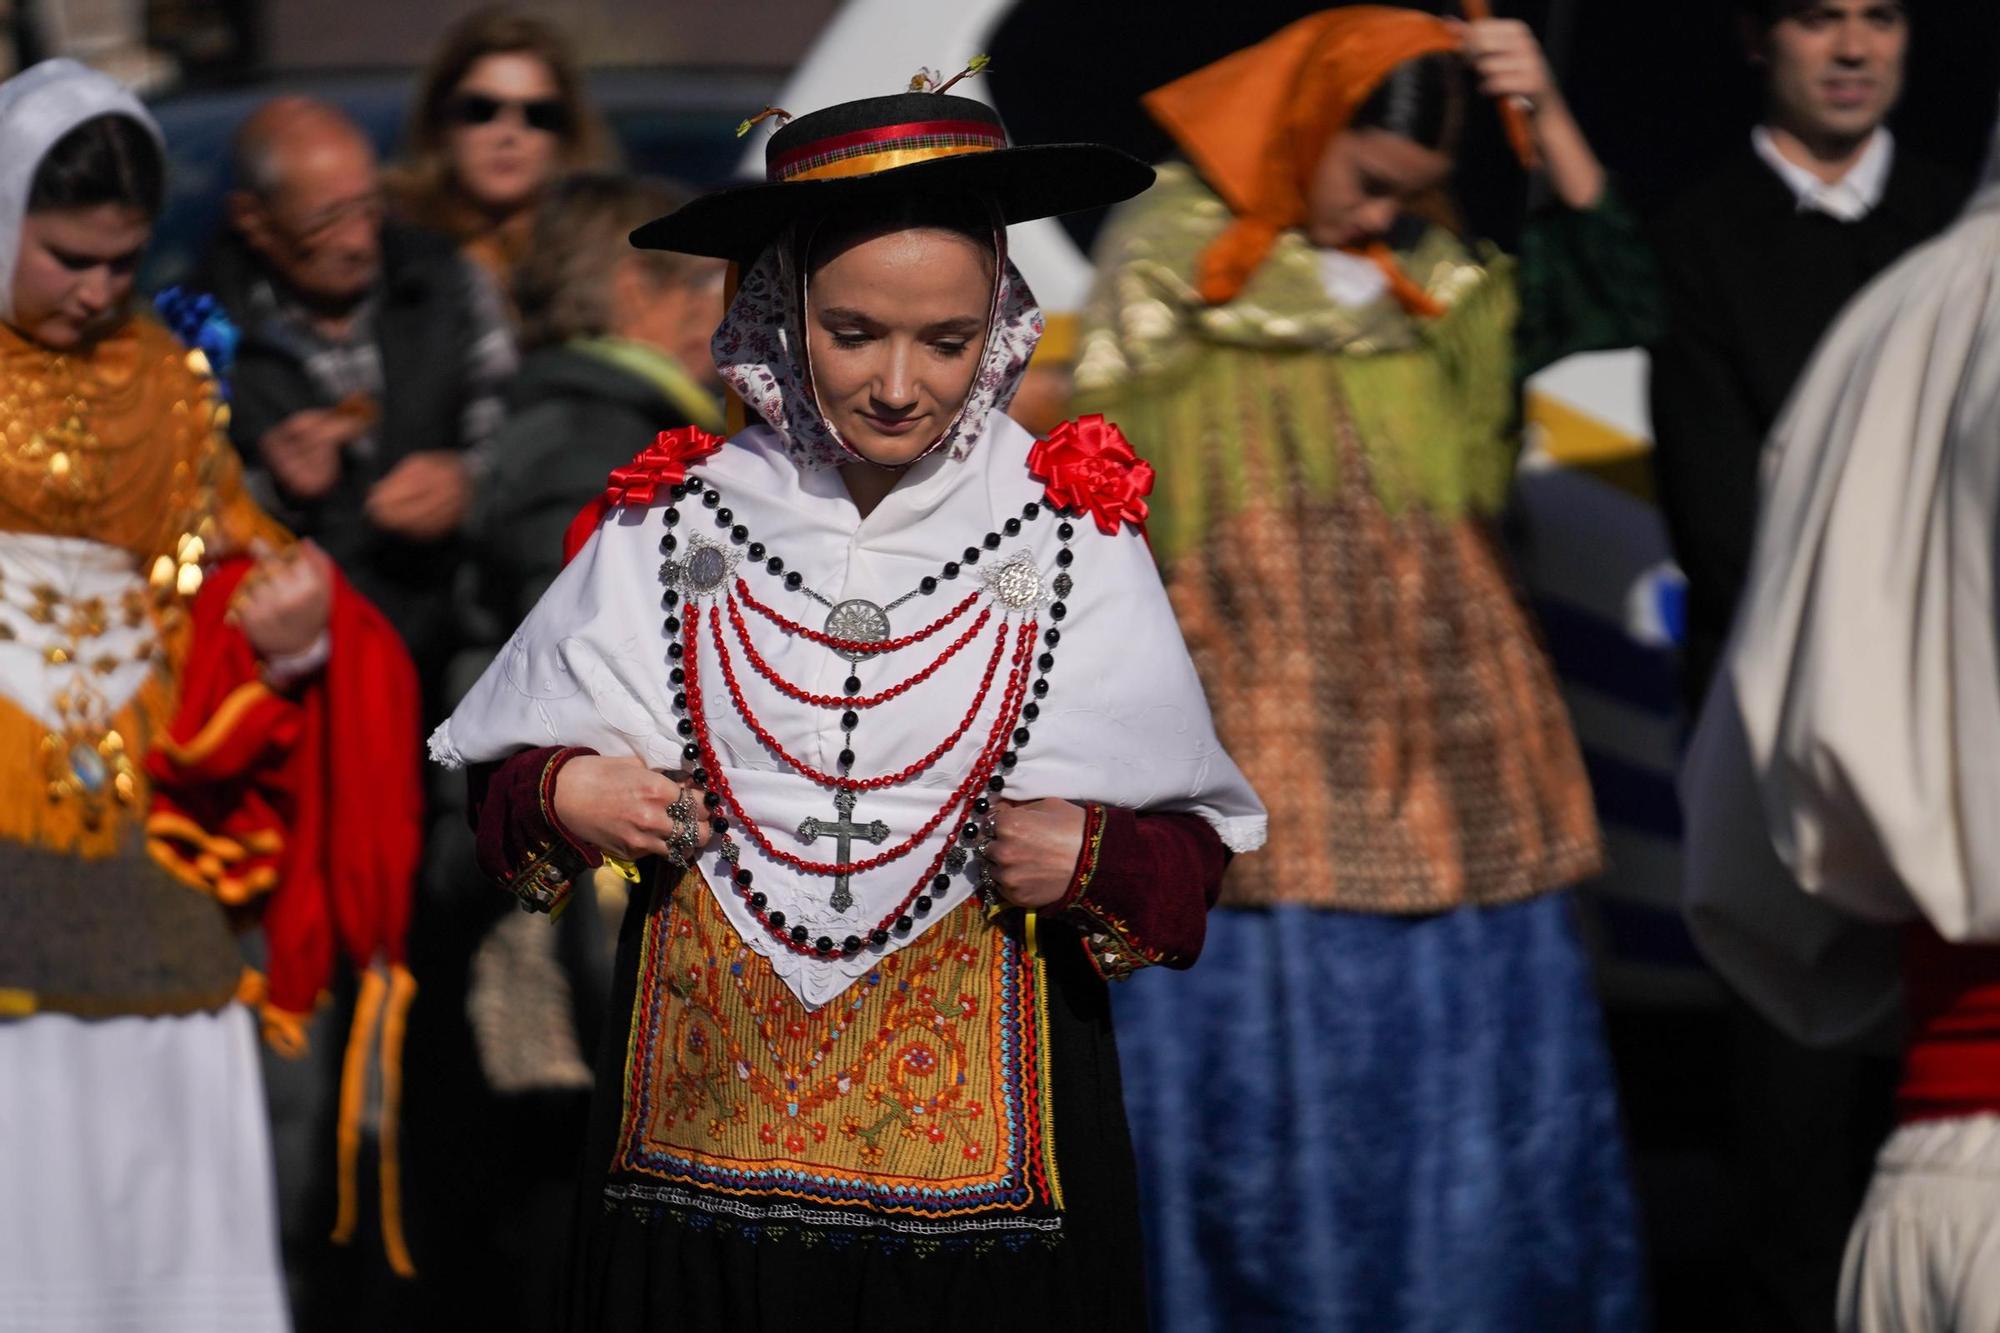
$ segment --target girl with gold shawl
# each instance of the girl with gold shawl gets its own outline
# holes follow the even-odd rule
[[[1596,1004],[1564,891],[1601,865],[1590,790],[1550,668],[1512,582],[1494,530],[1516,460],[1512,428],[1521,363],[1633,340],[1646,296],[1641,249],[1523,24],[1450,22],[1408,10],[1363,5],[1320,13],[1149,95],[1145,103],[1187,157],[1108,224],[1077,372],[1080,406],[1116,418],[1158,467],[1151,537],[1225,744],[1268,803],[1270,846],[1230,867],[1202,967],[1173,991],[1140,976],[1118,994],[1121,1052],[1148,1216],[1149,1270],[1162,1329],[1242,1328],[1241,1310],[1262,1311],[1259,1329],[1632,1329],[1643,1327],[1632,1206]],[[1485,94],[1506,99],[1563,206],[1530,228],[1528,253],[1584,266],[1583,280],[1534,284],[1506,257],[1458,238],[1445,188],[1466,103],[1467,66]]]
[[[142,1327],[162,1333],[270,1333],[287,1328],[253,1016],[237,999],[244,967],[225,912],[269,891],[269,846],[215,835],[153,803],[159,751],[197,769],[210,742],[182,730],[185,687],[204,565],[216,553],[287,540],[244,496],[204,368],[162,328],[129,312],[135,269],[162,201],[164,162],[158,127],[137,100],[109,79],[70,61],[50,61],[0,85],[0,921],[0,1331]],[[266,679],[310,674],[324,658],[331,589],[317,558],[265,560],[231,610]]]

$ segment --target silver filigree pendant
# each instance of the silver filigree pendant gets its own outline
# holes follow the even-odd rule
[[[858,644],[876,644],[890,639],[890,624],[886,611],[876,603],[862,599],[849,599],[833,606],[824,623],[824,633],[830,637]],[[838,648],[836,654],[855,664],[874,655],[874,650],[867,648]]]
[[[1048,593],[1040,570],[1031,553],[1024,549],[1010,554],[985,570],[983,577],[988,594],[1009,614],[1021,614],[1031,610],[1048,600]]]
[[[690,538],[684,555],[664,561],[658,573],[662,584],[687,596],[712,596],[720,592],[733,578],[740,555],[734,550],[698,536]]]

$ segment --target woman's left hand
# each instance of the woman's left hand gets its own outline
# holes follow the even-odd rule
[[[1541,45],[1527,24],[1518,20],[1494,19],[1461,23],[1465,39],[1464,53],[1479,79],[1481,92],[1490,98],[1523,98],[1535,112],[1558,99],[1560,95]]]
[[[1057,798],[1023,803],[1003,802],[991,814],[995,834],[981,854],[1003,900],[1026,909],[1044,909],[1062,898],[1071,883],[1082,847],[1087,818],[1083,807]]]
[[[1529,127],[1548,179],[1558,199],[1571,210],[1594,209],[1604,196],[1608,178],[1583,132],[1567,106],[1543,50],[1529,26],[1517,20],[1482,20],[1473,22],[1453,21],[1464,40],[1463,51],[1485,95],[1521,106],[1526,111]]]

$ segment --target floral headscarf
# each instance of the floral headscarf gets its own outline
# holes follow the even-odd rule
[[[838,466],[861,457],[841,438],[818,405],[804,336],[805,286],[799,239],[790,232],[771,245],[742,279],[736,297],[710,345],[719,372],[745,403],[776,431],[799,467],[813,469]],[[943,451],[952,459],[963,459],[983,432],[992,412],[1004,409],[1016,394],[1045,325],[1026,280],[1006,257],[1003,231],[996,234],[996,285],[982,358],[965,401],[950,426],[924,453]]]

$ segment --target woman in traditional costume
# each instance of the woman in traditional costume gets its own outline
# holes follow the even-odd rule
[[[163,198],[164,156],[158,128],[137,100],[103,74],[57,59],[0,84],[0,920],[0,1330],[144,1328],[162,1333],[273,1333],[288,1327],[256,1033],[294,1053],[340,944],[363,964],[380,952],[406,1005],[400,934],[420,823],[417,754],[351,719],[339,739],[328,736],[328,712],[364,703],[369,723],[415,729],[414,674],[391,632],[314,551],[297,546],[247,500],[206,361],[128,305],[137,265]],[[262,917],[266,968],[248,972],[232,927]]]
[[[1415,11],[1361,5],[1319,14],[1148,96],[1147,107],[1186,152],[1152,190],[1110,220],[1077,370],[1079,404],[1115,415],[1159,469],[1150,534],[1223,739],[1272,809],[1272,848],[1230,868],[1202,967],[1178,989],[1140,977],[1117,1000],[1159,1326],[1166,1329],[1635,1329],[1644,1325],[1633,1212],[1600,1016],[1565,892],[1601,865],[1589,786],[1551,670],[1508,571],[1496,529],[1515,461],[1515,394],[1522,373],[1571,349],[1624,345],[1647,299],[1637,242],[1523,25],[1450,23]],[[1512,98],[1517,143],[1545,160],[1561,209],[1530,224],[1527,261],[1566,260],[1583,273],[1518,275],[1513,260],[1462,241],[1442,219],[1469,62],[1487,94]]]
[[[148,851],[149,745],[170,733],[204,548],[276,535],[242,496],[235,459],[216,429],[213,388],[167,331],[126,310],[135,265],[162,200],[163,154],[156,125],[129,92],[81,66],[56,60],[0,85],[0,733],[0,1092],[0,1328],[285,1329],[254,1018],[235,1000],[243,963],[220,904],[188,888]],[[265,585],[271,601],[238,613],[266,654],[304,651],[326,623],[325,587],[303,564]]]
[[[623,933],[587,1162],[568,1326],[589,1330],[872,1328],[1144,1327],[1140,1232],[1104,980],[1155,964],[1186,967],[1200,949],[1206,908],[1228,856],[1263,842],[1263,809],[1219,744],[1142,535],[1150,472],[1101,418],[1068,424],[1039,442],[1003,414],[1042,329],[1031,294],[1006,257],[1004,224],[1129,198],[1152,179],[1142,164],[1094,144],[1013,148],[989,107],[937,90],[855,101],[791,121],[768,141],[768,182],[702,198],[634,234],[634,242],[748,264],[713,351],[724,376],[762,420],[730,440],[672,431],[614,476],[604,501],[571,531],[582,548],[433,743],[443,761],[474,765],[482,857],[531,906],[553,906],[576,871],[607,856],[641,863]]]

